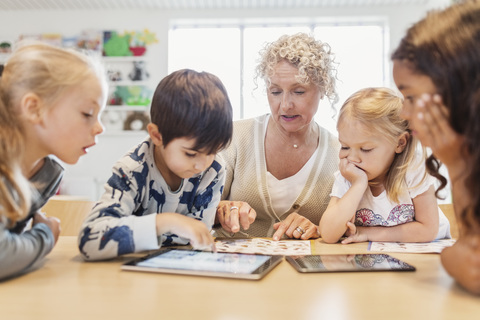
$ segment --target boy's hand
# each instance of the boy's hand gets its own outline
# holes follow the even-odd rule
[[[215,251],[214,239],[210,232],[204,223],[198,220],[176,213],[164,213],[160,214],[157,214],[156,221],[157,235],[159,236],[167,232],[172,233],[184,238],[189,239],[191,246],[196,250],[208,250]]]
[[[240,231],[240,224],[244,230],[247,230],[251,224],[255,221],[256,217],[256,212],[248,203],[241,201],[230,201],[224,200],[219,203],[217,210],[215,224],[220,223],[223,229],[228,232],[233,233]]]
[[[55,244],[58,240],[58,238],[60,234],[61,229],[60,226],[60,221],[58,218],[54,217],[46,217],[46,215],[45,214],[38,211],[34,214],[33,221],[33,225],[35,225],[39,223],[43,223],[47,225],[53,233]]]

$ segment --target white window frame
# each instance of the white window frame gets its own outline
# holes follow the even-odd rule
[[[385,17],[336,17],[334,18],[318,18],[314,19],[308,18],[303,19],[279,18],[253,19],[238,20],[234,19],[220,19],[216,20],[208,19],[194,19],[172,20],[170,24],[170,31],[180,28],[238,28],[240,33],[239,42],[239,46],[240,54],[238,63],[240,67],[240,84],[238,89],[240,93],[238,109],[235,113],[234,120],[245,118],[245,104],[244,94],[245,81],[253,81],[253,79],[244,79],[245,68],[244,49],[245,44],[244,33],[246,28],[257,27],[270,27],[274,28],[291,27],[307,27],[309,33],[314,34],[314,28],[321,26],[375,26],[380,27],[383,31],[383,42],[381,55],[384,61],[380,61],[382,68],[382,80],[375,86],[381,86],[390,87],[390,68],[389,45],[390,39],[388,21]],[[324,105],[330,106],[327,101],[323,101],[318,111],[323,110],[323,114],[318,117],[324,119],[326,114],[324,111],[328,110],[330,117],[327,127],[332,133],[336,134],[336,130],[331,126],[335,124],[334,115],[348,95],[354,92],[344,92],[335,106],[335,110]],[[358,81],[355,85],[358,89],[372,85]],[[171,32],[169,34],[169,58],[173,53],[170,44]],[[337,83],[337,87],[346,80],[340,78]],[[265,39],[265,42],[270,42],[276,39]],[[170,61],[168,73],[175,71],[170,69]],[[332,45],[332,51],[336,53],[335,49]],[[263,103],[267,103],[265,96]],[[365,50],[369,48],[359,48]],[[258,56],[258,52],[253,53]],[[320,120],[316,117],[316,121]]]

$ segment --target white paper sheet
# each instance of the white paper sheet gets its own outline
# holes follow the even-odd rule
[[[430,242],[425,243],[421,243],[383,242],[370,242],[368,249],[369,251],[382,252],[392,252],[415,253],[439,253],[445,248],[451,246],[455,243],[456,239],[443,239],[441,240],[437,240]]]
[[[227,252],[244,253],[270,255],[311,255],[311,245],[309,240],[298,240],[276,241],[267,239],[255,238],[254,239],[218,240],[215,243],[218,252]]]

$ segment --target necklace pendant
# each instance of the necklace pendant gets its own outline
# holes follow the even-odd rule
[[[299,145],[295,144],[292,146],[296,149],[299,147],[297,146]]]

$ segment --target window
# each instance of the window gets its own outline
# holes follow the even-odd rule
[[[264,45],[275,40],[282,35],[303,32],[312,34],[318,39],[328,43],[331,47],[337,63],[337,86],[339,101],[335,106],[337,110],[349,95],[362,88],[370,86],[389,86],[388,80],[389,60],[386,53],[388,38],[384,21],[355,23],[348,22],[284,25],[266,23],[262,25],[236,24],[219,24],[215,26],[201,26],[173,25],[169,35],[169,58],[168,66],[169,72],[184,68],[190,68],[199,71],[207,71],[218,76],[226,86],[234,111],[234,120],[253,117],[269,112],[269,108],[263,82],[259,80],[258,87],[254,82],[254,72],[259,52]],[[336,135],[336,113],[331,107],[327,100],[323,100],[314,119],[321,125]]]
[[[176,70],[187,68],[199,71],[206,71],[219,77],[227,89],[232,105],[234,112],[234,119],[241,118],[240,111],[242,107],[240,103],[241,69],[241,57],[240,28],[177,28],[171,31],[169,37],[169,45],[168,72],[170,73]]]

